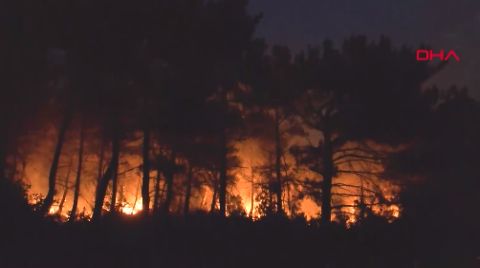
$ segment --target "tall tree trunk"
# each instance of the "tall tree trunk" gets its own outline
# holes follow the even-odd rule
[[[191,192],[192,188],[193,174],[193,169],[191,165],[189,164],[187,177],[186,190],[185,196],[184,211],[184,215],[188,215],[190,206]]]
[[[163,208],[163,203],[161,203],[164,198],[166,194],[167,183],[165,182],[162,186],[159,192],[158,203],[158,209]]]
[[[228,149],[227,126],[227,117],[223,117],[223,127],[220,134],[220,144],[221,148],[220,155],[220,166],[219,187],[218,192],[219,190],[219,203],[220,207],[219,212],[222,217],[225,217],[226,213],[226,199],[227,191],[228,169]],[[229,110],[228,97],[228,93],[226,89],[222,89],[222,105],[226,115]]]
[[[56,183],[56,177],[61,153],[65,138],[65,135],[71,120],[72,115],[70,109],[66,113],[64,119],[63,119],[59,130],[58,137],[54,154],[53,160],[51,165],[50,170],[48,181],[48,191],[46,197],[40,210],[41,215],[46,215],[49,211],[54,199]]]
[[[118,184],[120,185],[119,189],[120,188],[118,195],[119,195],[118,200],[119,200],[121,205],[122,205],[122,202],[126,200],[125,197],[125,188],[124,184]]]
[[[226,214],[226,202],[227,180],[227,175],[228,177],[227,171],[228,167],[227,166],[228,151],[228,147],[226,135],[226,130],[222,130],[221,141],[221,147],[222,145],[221,152],[220,174],[219,187],[219,195],[220,211],[219,211],[221,216],[225,216]]]
[[[213,188],[212,200],[210,209],[210,213],[213,213],[215,210],[216,205],[217,201],[218,185],[217,180],[215,180]]]
[[[72,167],[71,160],[68,169],[67,174],[65,178],[65,182],[64,191],[61,200],[59,204],[59,208],[57,212],[58,215],[62,215],[61,214],[63,210],[64,204],[65,203],[67,194],[68,194],[69,182],[71,171],[71,165]]]
[[[112,154],[110,162],[108,167],[106,171],[100,179],[97,185],[94,208],[92,218],[93,222],[94,221],[98,220],[101,215],[102,211],[107,188],[110,180],[114,177],[117,172],[119,158],[120,142],[119,138],[119,134],[116,129],[112,141]]]
[[[143,169],[142,192],[142,197],[143,213],[147,215],[149,212],[150,197],[149,194],[150,171],[149,150],[150,152],[150,132],[147,126],[145,126],[144,129],[143,142],[143,146],[142,150],[143,154]]]
[[[276,212],[280,214],[283,213],[282,198],[282,192],[283,194],[282,186],[281,165],[282,165],[281,161],[282,153],[281,139],[280,126],[280,119],[279,112],[278,108],[275,108],[275,164],[275,168],[276,180],[274,189],[276,194],[276,206],[277,210]]]
[[[153,191],[153,207],[152,209],[154,213],[157,212],[158,208],[158,204],[160,196],[160,169],[159,171],[158,169],[157,174],[155,177],[155,185]]]
[[[176,153],[172,150],[170,162],[165,172],[166,186],[167,187],[165,200],[163,205],[163,209],[162,209],[165,214],[169,214],[171,203],[173,199],[173,191],[174,179],[176,164]]]
[[[136,188],[135,197],[131,213],[132,216],[135,212],[135,208],[138,200],[138,196],[140,187],[140,183],[138,183]]]
[[[101,179],[103,174],[103,169],[105,153],[105,138],[103,137],[102,136],[101,140],[99,156],[99,162],[97,174],[98,174],[97,181],[98,183]]]
[[[323,157],[323,165],[324,165],[322,173],[323,177],[322,188],[322,201],[321,222],[326,224],[330,223],[331,219],[331,201],[332,193],[331,195],[332,186],[332,182],[334,174],[333,149],[332,147],[331,134],[328,129],[323,132],[324,136],[323,153],[322,151]]]
[[[80,191],[81,179],[83,164],[84,141],[84,125],[83,118],[81,123],[80,130],[80,137],[79,146],[78,161],[76,177],[75,183],[75,187],[72,208],[69,219],[69,222],[73,222],[75,220],[76,216],[76,211],[77,211],[79,195]]]
[[[160,167],[158,167],[156,176],[155,180],[154,193],[153,210],[154,213],[156,213],[158,209],[159,205],[160,195]]]
[[[255,177],[254,172],[252,166],[251,169],[251,201],[250,211],[249,215],[251,219],[253,219],[254,203],[255,185]]]
[[[116,212],[117,195],[118,191],[118,162],[117,160],[117,165],[112,177],[112,189],[110,207],[110,212]]]

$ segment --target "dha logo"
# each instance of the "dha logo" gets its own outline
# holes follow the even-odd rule
[[[442,61],[448,61],[452,56],[459,63],[460,59],[458,55],[452,50],[445,54],[445,52],[442,48],[439,53],[434,53],[433,50],[419,49],[416,52],[416,57],[417,61],[431,61],[435,59],[436,58]]]

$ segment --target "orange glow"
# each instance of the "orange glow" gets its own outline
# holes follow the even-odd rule
[[[272,165],[272,158],[269,154],[269,145],[257,139],[248,139],[235,144],[239,161],[239,166],[231,169],[230,174],[235,177],[234,182],[229,188],[229,194],[241,197],[241,202],[246,215],[257,219],[262,216],[259,210],[259,202],[257,198],[261,189],[260,183],[266,183],[265,175],[258,171],[259,167]],[[349,185],[349,187],[334,187],[333,191],[334,195],[331,206],[346,206],[339,209],[334,209],[332,219],[337,220],[336,212],[347,215],[346,224],[353,224],[356,220],[358,209],[352,206],[359,201],[360,185],[364,188],[366,193],[370,191],[380,191],[386,200],[392,200],[397,194],[399,189],[395,186],[378,178],[363,179],[356,175],[348,174],[339,174],[334,183]],[[138,140],[125,145],[131,149],[120,154],[121,165],[119,169],[117,203],[121,212],[128,215],[134,215],[142,210],[142,200],[140,191],[142,174],[141,169],[142,159],[139,151],[131,148],[141,148],[141,144]],[[55,131],[44,131],[38,139],[45,139],[49,142],[37,144],[34,149],[30,148],[22,178],[30,187],[28,191],[30,203],[35,203],[39,201],[38,196],[45,196],[47,192],[48,176],[54,144]],[[91,152],[85,158],[80,197],[78,207],[78,213],[83,211],[86,216],[91,215],[98,172],[98,164],[99,160],[97,152]],[[71,137],[64,146],[57,175],[57,186],[54,204],[48,214],[58,214],[60,201],[65,190],[65,184],[69,167],[75,175],[76,165],[68,167],[70,162],[75,163],[76,153],[78,141]],[[292,216],[291,205],[295,203],[297,208],[296,213],[304,215],[309,220],[318,218],[321,212],[319,204],[310,197],[295,198],[301,187],[296,188],[291,185],[288,193],[285,185],[283,203],[286,214]],[[296,170],[294,157],[286,152],[284,161],[287,168],[281,171],[283,176],[287,175],[300,182],[306,179],[321,181],[319,175],[307,170]],[[192,196],[190,210],[210,210],[213,192],[205,185],[195,191],[196,196]],[[396,205],[374,205],[369,208],[376,214],[384,215],[390,218],[396,218],[400,217],[401,209]],[[64,219],[68,219],[68,214],[72,206],[74,174],[69,179],[69,186],[60,216]],[[182,211],[176,207],[182,206],[183,194],[183,178],[176,178],[178,193],[171,212]],[[353,164],[354,169],[366,169],[370,171],[381,171],[383,167],[379,164]],[[106,196],[104,208],[108,210],[108,204],[111,195],[110,186]],[[301,143],[303,139],[292,137],[288,145]],[[151,170],[151,190],[153,190],[156,170]],[[366,198],[365,203],[377,203],[378,200],[373,197]],[[105,162],[108,162],[110,156],[107,148]],[[341,169],[353,168],[345,164]],[[153,191],[152,192],[150,208],[153,204]],[[317,137],[311,137],[314,143]]]
[[[51,208],[50,206],[49,214],[52,215],[56,214],[58,212],[59,208],[58,206],[52,206]]]
[[[140,198],[134,208],[129,204],[124,205],[121,209],[120,209],[122,213],[129,215],[134,215],[143,210],[142,200]]]
[[[309,220],[316,218],[318,218],[320,215],[321,210],[320,208],[312,199],[308,198],[304,198],[301,202],[300,210],[304,213],[306,219]]]

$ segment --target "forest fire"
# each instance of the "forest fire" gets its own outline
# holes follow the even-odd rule
[[[397,204],[378,203],[378,197],[382,196],[386,200],[393,200],[398,191],[397,187],[387,182],[371,176],[367,179],[360,174],[352,175],[340,175],[336,180],[336,185],[334,202],[335,212],[332,216],[333,221],[344,221],[349,225],[355,223],[359,216],[360,198],[364,198],[368,208],[371,212],[392,219],[400,217],[400,210]],[[269,182],[260,169],[269,165],[268,147],[263,149],[260,141],[253,139],[249,139],[236,144],[238,161],[238,166],[231,171],[235,185],[229,190],[231,195],[239,197],[237,206],[245,215],[254,219],[260,218],[265,212],[261,205],[262,188]],[[119,169],[119,188],[115,207],[122,213],[128,215],[135,215],[143,210],[142,199],[140,191],[142,157],[134,151],[121,155],[121,165]],[[305,180],[319,178],[314,173],[304,170],[297,170],[291,167],[296,167],[295,160],[288,152],[285,159],[285,176],[294,178],[284,191],[284,197],[285,213],[291,217],[295,215],[303,215],[308,220],[317,219],[321,213],[321,209],[317,202],[310,196],[299,196],[299,192],[305,185]],[[49,159],[52,141],[31,149],[24,145],[23,158],[36,160],[24,161],[25,166],[18,165],[17,170],[18,179],[22,179],[30,186],[28,191],[30,203],[34,204],[40,202],[47,191],[47,185],[45,179],[48,175]],[[70,140],[65,143],[65,152],[61,157],[61,162],[58,174],[59,179],[55,201],[49,211],[49,215],[58,215],[61,220],[68,220],[73,198],[73,177],[76,167],[71,164],[77,161],[75,154],[69,154],[78,142],[73,133]],[[86,155],[86,160],[83,166],[85,177],[81,185],[81,193],[78,207],[84,217],[88,219],[92,216],[96,180],[98,179],[97,168],[98,155]],[[212,201],[213,191],[203,184],[191,198],[191,209],[207,212],[212,209]],[[181,184],[184,178],[179,178],[179,189],[176,195],[176,201],[171,210],[180,213],[184,194]],[[293,137],[290,146],[301,143],[301,139]],[[111,202],[108,198],[104,206],[105,211],[109,211]],[[157,171],[152,171],[150,175],[154,184],[154,180],[157,176]],[[139,147],[138,142],[133,142],[125,146]],[[165,189],[165,181],[160,181],[159,185],[160,189]],[[368,170],[373,172],[378,166],[369,165]],[[151,206],[153,206],[153,191],[151,197]],[[113,194],[109,185],[109,195]],[[213,206],[218,210],[218,203]],[[54,133],[52,130],[45,133]],[[365,170],[365,167],[356,169]]]
[[[134,215],[142,211],[142,209],[141,200],[138,201],[141,203],[137,203],[133,205],[135,206],[128,205],[130,204],[125,205],[121,208],[121,212],[128,215]]]
[[[469,1],[415,4],[411,1],[267,1],[229,0],[6,0],[0,6],[0,219],[0,267],[95,268],[99,267],[274,268],[310,267],[333,268],[367,267],[376,268],[478,267],[480,232],[478,155],[480,148],[480,103],[467,89],[444,83],[473,62],[461,61],[450,66],[456,55],[441,55],[439,48],[456,43],[449,39],[466,37],[459,24],[468,24],[468,31],[478,28],[478,9]],[[382,33],[387,29],[395,29],[395,37],[359,35],[362,30],[367,33]],[[460,46],[455,46],[455,53],[469,54]],[[275,16],[269,5],[284,11]],[[422,36],[419,46],[410,42]],[[434,36],[445,28],[449,34]]]

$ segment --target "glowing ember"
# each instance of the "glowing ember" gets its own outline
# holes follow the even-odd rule
[[[123,213],[129,215],[134,215],[141,211],[142,211],[143,207],[142,205],[142,201],[140,198],[133,208],[130,204],[126,204],[119,210]]]
[[[49,214],[52,215],[56,214],[58,212],[59,208],[58,206],[52,206],[51,208],[50,206]]]

